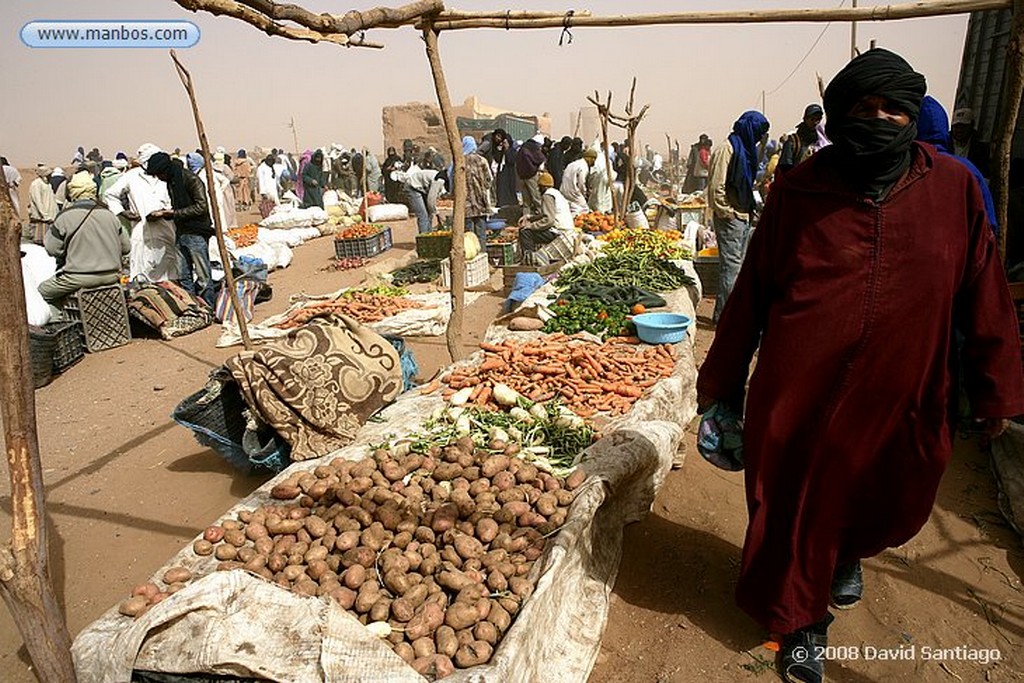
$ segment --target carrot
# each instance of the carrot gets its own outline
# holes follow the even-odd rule
[[[557,375],[562,374],[563,371],[561,367],[556,365],[538,365],[540,364],[534,366],[533,370],[536,373],[544,375]]]
[[[500,353],[505,349],[498,345],[486,342],[480,342],[479,347],[485,351],[496,353]]]
[[[507,366],[506,362],[501,357],[495,358],[491,357],[479,366],[479,372],[482,373],[494,370],[499,370]]]
[[[479,385],[481,390],[475,400],[475,403],[482,406],[488,403],[492,393],[492,388],[488,385]]]
[[[439,380],[435,378],[427,385],[420,390],[420,393],[423,395],[432,393],[438,389],[440,385]]]
[[[484,385],[477,383],[474,387],[470,394],[469,398],[469,402],[475,402],[484,388]]]

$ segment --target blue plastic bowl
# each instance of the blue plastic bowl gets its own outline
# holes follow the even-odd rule
[[[692,321],[688,316],[675,313],[645,313],[633,316],[632,321],[637,329],[637,335],[642,341],[652,344],[666,344],[677,343],[683,340],[687,330]]]

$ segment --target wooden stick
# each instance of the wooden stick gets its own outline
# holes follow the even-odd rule
[[[450,253],[452,314],[446,329],[446,341],[451,361],[460,360],[463,356],[461,345],[463,328],[466,263],[464,246],[466,193],[465,162],[462,155],[456,119],[452,107],[438,46],[438,33],[428,25],[423,31],[423,35],[436,93],[444,122],[450,151],[453,159],[454,191],[452,231],[452,244]]]
[[[283,25],[261,13],[232,0],[173,0],[182,7],[194,12],[202,10],[215,15],[229,16],[244,21],[270,35],[314,43],[329,42],[349,47],[384,48],[383,44],[370,42],[360,38],[353,39],[344,33],[323,33],[306,29]]]
[[[1014,0],[921,0],[913,2],[853,8],[772,9],[741,11],[700,11],[677,13],[621,15],[574,16],[568,21],[571,27],[602,27],[698,24],[787,23],[811,23],[865,21],[882,21],[967,13],[979,11],[1011,8]],[[460,18],[444,22],[444,30],[458,30],[483,28],[506,29],[528,29],[561,28],[566,22],[564,14],[558,17],[517,18],[495,18],[487,13],[478,17],[469,12]]]
[[[191,104],[204,161],[204,165],[216,237],[224,273],[224,281],[227,288],[230,302],[239,330],[245,350],[252,350],[252,342],[248,332],[247,324],[238,295],[232,270],[232,263],[224,238],[224,228],[222,224],[216,192],[216,183],[212,167],[212,159],[204,126],[202,122],[190,74],[178,58],[175,51],[171,49],[170,54],[182,83],[186,90]]]
[[[1009,176],[1012,142],[1019,115],[1021,100],[1024,95],[1024,0],[1015,0],[1011,27],[1007,50],[1003,92],[1005,105],[999,109],[995,134],[995,144],[992,153],[992,162],[995,169],[992,180],[992,188],[996,206],[996,218],[1000,229],[998,245],[1000,255],[1005,264],[1007,234],[1010,228],[1008,218],[1009,192]]]
[[[11,540],[0,546],[0,593],[12,616],[31,659],[34,673],[41,682],[74,683],[76,677],[70,652],[71,638],[51,581],[44,492],[37,432],[28,338],[29,334],[19,248],[21,233],[10,198],[8,184],[0,169],[0,279],[4,293],[0,300],[0,418],[3,424],[11,497]]]
[[[605,104],[601,104],[598,100],[599,95],[596,90],[593,98],[588,98],[598,109],[601,122],[601,130],[604,149],[605,172],[608,176],[609,188],[611,195],[613,207],[613,215],[616,220],[624,220],[624,212],[620,211],[621,207],[614,191],[614,177],[611,170],[610,153],[608,130],[608,124],[612,94],[608,92]]]

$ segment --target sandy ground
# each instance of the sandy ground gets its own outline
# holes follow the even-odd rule
[[[125,347],[90,355],[35,395],[47,498],[54,581],[73,635],[126,595],[131,586],[143,581],[211,521],[266,479],[238,474],[169,418],[174,405],[204,384],[207,374],[235,350],[214,348],[217,327],[175,341],[138,340]],[[1020,644],[1024,637],[1024,556],[1020,542],[999,516],[987,456],[974,441],[960,440],[929,524],[912,542],[866,562],[867,595],[860,608],[840,614],[830,634],[843,660],[828,664],[829,680],[862,683],[873,681],[1010,681],[1024,678]],[[591,683],[773,680],[771,652],[761,646],[767,635],[734,606],[732,594],[746,520],[741,476],[712,469],[692,449],[684,466],[670,475],[647,520],[626,528],[622,563],[612,597],[609,620]],[[275,300],[257,307],[258,320],[286,309],[288,295],[296,292],[323,293],[360,282],[359,272],[317,272],[334,252],[330,238],[299,246],[291,268],[271,274]],[[0,611],[0,680],[10,683],[34,681],[20,637],[5,609]],[[467,317],[467,344],[473,344],[500,308],[500,296],[488,294],[474,303]],[[448,361],[442,338],[409,341],[426,377]],[[962,659],[928,660],[925,649],[960,647],[962,658],[997,649],[987,664]],[[408,223],[396,227],[396,249],[385,258],[398,258],[412,249],[414,227]],[[0,480],[0,528],[9,529],[9,484]],[[698,357],[702,357],[713,334],[703,326],[698,332]],[[913,657],[900,661],[879,661],[883,650]]]

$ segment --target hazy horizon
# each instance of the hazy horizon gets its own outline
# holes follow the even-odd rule
[[[5,3],[0,10],[9,37],[0,48],[0,85],[7,96],[5,122],[0,131],[0,151],[14,166],[68,162],[78,146],[98,148],[110,159],[119,149],[132,154],[143,141],[167,148],[194,149],[198,144],[188,100],[165,49],[32,49],[23,44],[18,33],[26,22],[43,19],[184,19],[197,23],[202,33],[197,47],[177,51],[193,75],[210,144],[230,149],[278,146],[293,149],[289,119],[294,116],[300,149],[336,143],[382,151],[381,108],[389,104],[436,101],[421,37],[415,29],[371,30],[366,37],[386,44],[385,50],[347,49],[331,44],[312,45],[269,36],[238,20],[187,11],[170,0],[113,0],[88,4],[66,0]],[[850,24],[831,24],[811,53],[807,53],[826,25],[822,23],[597,29],[573,28],[573,43],[558,47],[561,29],[456,31],[441,33],[440,47],[452,100],[457,104],[474,94],[488,105],[552,116],[554,137],[569,133],[569,112],[585,105],[588,93],[613,91],[613,109],[621,111],[633,76],[638,78],[636,105],[652,105],[639,131],[640,139],[663,151],[666,132],[686,149],[702,131],[720,141],[743,110],[761,108],[763,90],[772,138],[795,127],[806,104],[818,100],[816,73],[826,82],[850,59]],[[950,17],[858,24],[858,47],[867,49],[872,39],[902,55],[928,79],[930,94],[952,111],[968,15]],[[837,8],[839,0],[752,0],[686,1],[651,0],[629,4],[630,13],[792,7]],[[569,9],[556,4],[468,1],[449,5],[459,10]],[[596,0],[575,9],[600,14],[621,14],[622,3]],[[313,0],[302,4],[314,11],[344,12],[357,6]]]

